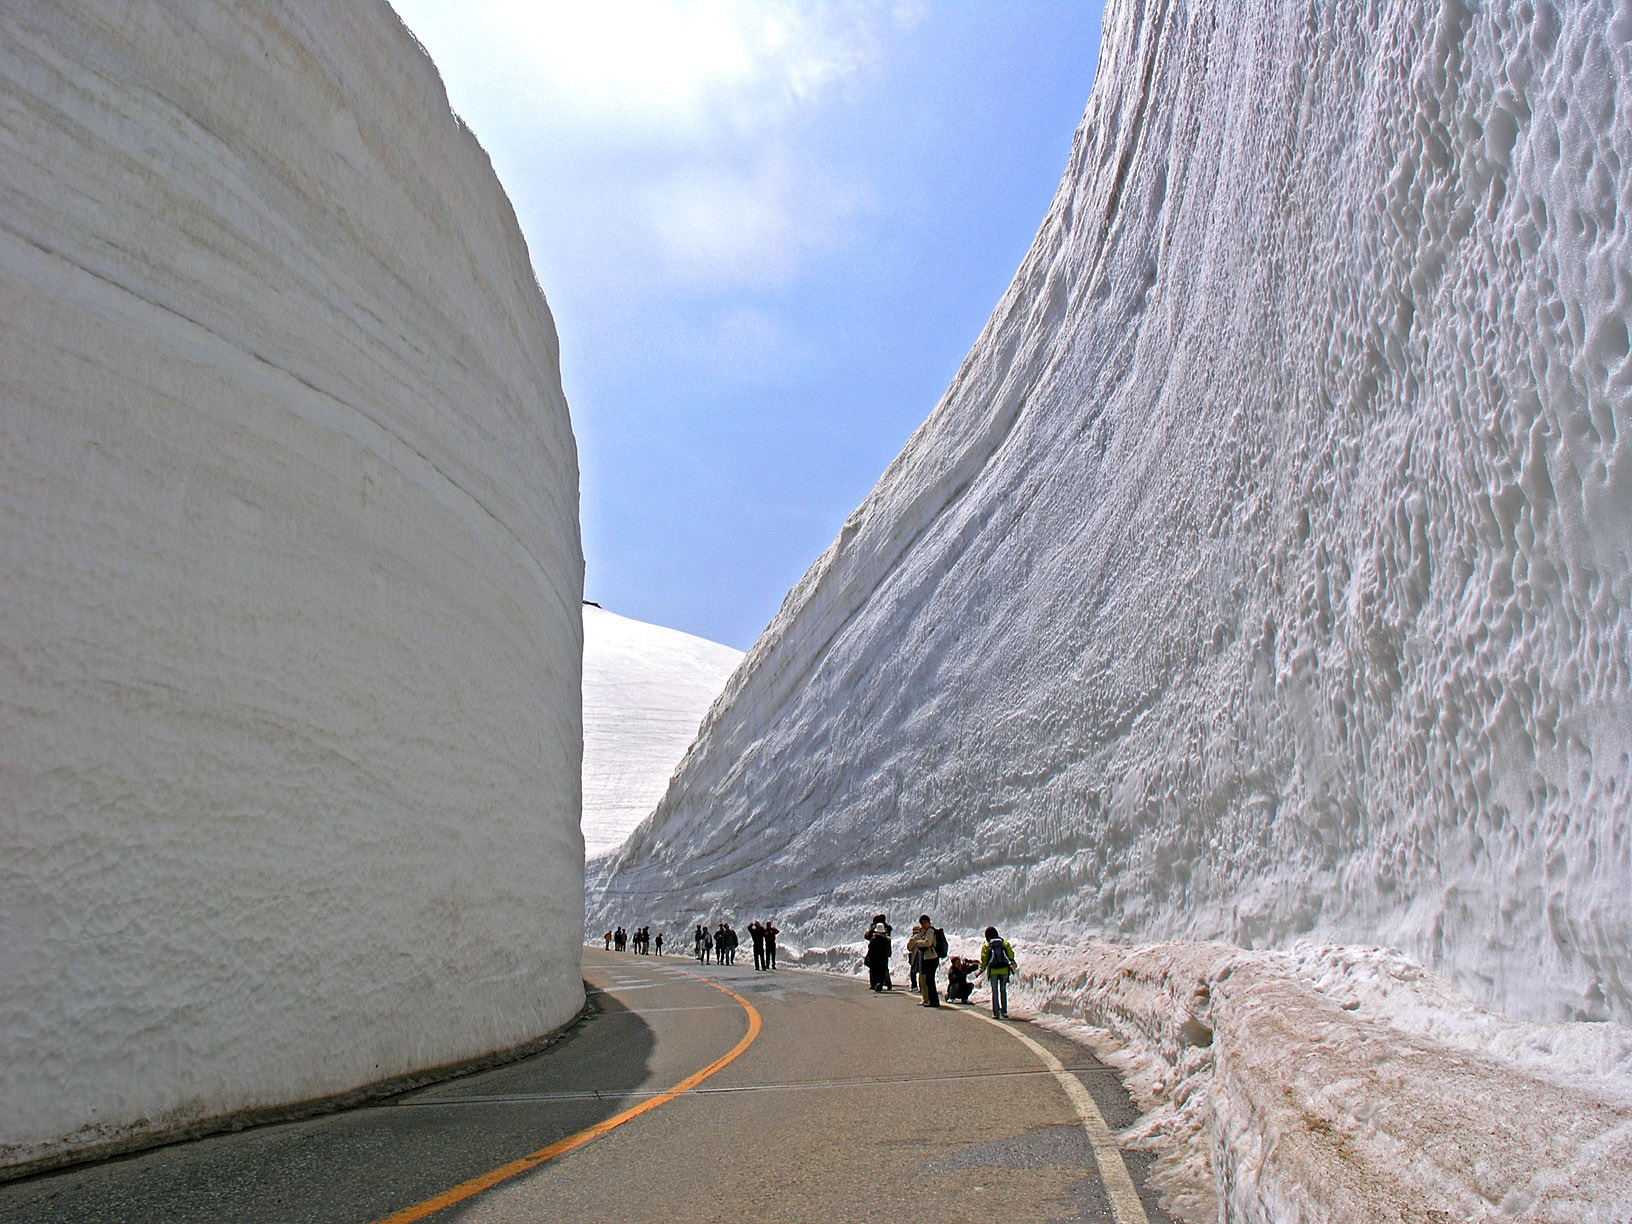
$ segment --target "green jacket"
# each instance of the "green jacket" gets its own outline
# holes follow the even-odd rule
[[[999,940],[1009,960],[1009,968],[989,968],[991,956],[991,941],[983,943],[980,958],[980,966],[982,971],[986,973],[988,977],[1008,977],[1017,966],[1016,956],[1012,945],[1006,940]]]

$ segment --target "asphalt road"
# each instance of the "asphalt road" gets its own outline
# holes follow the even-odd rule
[[[415,1216],[436,1221],[864,1221],[911,1216],[937,1220],[1106,1222],[1166,1224],[1143,1182],[1147,1161],[1138,1153],[1116,1154],[1092,1114],[1117,1129],[1134,1116],[1116,1076],[1078,1045],[1020,1020],[999,1025],[959,1008],[922,1009],[907,994],[875,995],[862,983],[815,972],[698,965],[694,960],[607,953],[592,947],[583,956],[592,1010],[555,1045],[530,1059],[348,1112],[171,1146],[90,1167],[0,1185],[0,1222],[370,1222]],[[536,1155],[563,1144],[579,1144],[547,1160]],[[1133,1182],[1118,1192],[1117,1173],[1124,1166]]]

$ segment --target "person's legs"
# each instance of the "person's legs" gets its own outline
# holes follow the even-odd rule
[[[940,999],[936,981],[936,976],[939,965],[938,960],[933,961],[926,961],[921,971],[921,975],[925,983],[925,994],[926,1002],[929,1006],[936,1007],[940,1006]]]
[[[989,976],[989,983],[991,991],[991,1002],[992,1014],[994,1018],[1001,1018],[1005,1001],[1006,987],[1006,979],[1000,976]]]

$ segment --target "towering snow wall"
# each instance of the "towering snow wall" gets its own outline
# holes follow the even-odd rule
[[[586,854],[594,855],[615,849],[654,808],[697,733],[701,721],[744,656],[738,650],[682,632],[620,616],[593,604],[585,604],[583,674],[583,830]]]
[[[1263,947],[1303,936],[1397,945],[1497,1005],[1529,1018],[1632,1016],[1632,341],[1632,11],[1608,3],[1121,0],[1108,6],[1100,72],[1059,193],[1022,268],[944,399],[798,587],[738,673],[663,802],[594,887],[604,910],[778,912],[802,940],[851,939],[879,907],[968,927],[996,920],[1036,939],[1210,937]]]
[[[579,670],[581,573],[575,448],[559,383],[555,334],[512,212],[479,145],[452,115],[434,68],[385,3],[188,3],[27,0],[0,9],[0,772],[0,1165],[16,1166],[185,1130],[219,1116],[306,1101],[528,1042],[580,1008]]]

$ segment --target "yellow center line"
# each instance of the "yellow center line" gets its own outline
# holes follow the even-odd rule
[[[377,1224],[411,1224],[468,1199],[503,1182],[525,1173],[590,1142],[618,1127],[692,1090],[736,1059],[757,1039],[762,1027],[760,1014],[745,998],[721,984],[685,970],[674,971],[695,978],[727,994],[742,1006],[748,1017],[748,1031],[729,1052],[668,1090],[605,1120],[546,1147],[463,1183],[434,1197],[384,1218]]]

